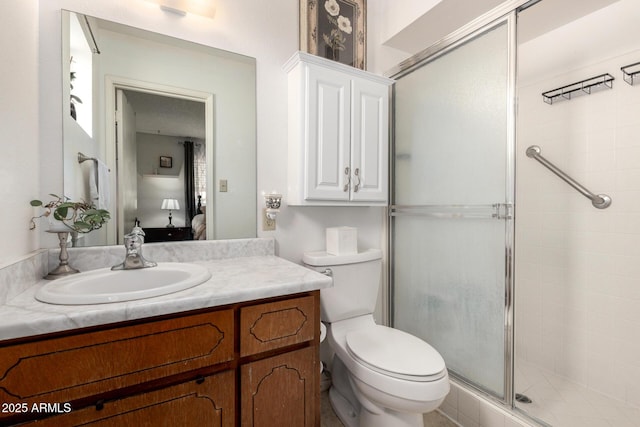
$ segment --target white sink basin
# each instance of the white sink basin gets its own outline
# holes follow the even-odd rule
[[[212,276],[206,267],[197,264],[168,262],[158,263],[157,267],[128,270],[121,270],[113,271],[109,268],[98,269],[65,277],[46,284],[35,295],[36,299],[44,303],[71,305],[113,303],[154,297],[181,291],[200,284],[208,280]]]

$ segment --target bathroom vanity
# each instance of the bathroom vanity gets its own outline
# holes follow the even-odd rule
[[[319,426],[319,289],[332,285],[329,278],[268,254],[215,259],[204,262],[214,274],[209,281],[188,290],[160,297],[123,303],[76,306],[59,306],[40,303],[31,299],[38,287],[47,284],[37,283],[0,307],[0,315],[23,311],[29,328],[40,329],[43,333],[31,335],[20,332],[19,320],[15,316],[0,328],[0,336],[15,336],[0,343],[0,425],[24,422],[28,425],[132,425],[144,420],[148,425],[217,426],[289,425],[296,426]]]

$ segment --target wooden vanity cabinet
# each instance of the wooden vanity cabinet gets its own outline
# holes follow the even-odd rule
[[[314,402],[319,402],[320,397],[319,384],[317,378],[320,373],[317,352],[314,348],[308,347],[303,349],[282,354],[242,365],[240,385],[241,390],[242,426],[302,426],[306,427],[319,426],[319,419]]]
[[[240,354],[254,360],[256,355],[265,354],[275,354],[271,356],[242,364],[240,368],[241,411],[241,426],[301,426],[308,427],[319,426],[319,413],[320,387],[319,382],[320,366],[317,344],[296,350],[283,353],[279,350],[292,346],[314,341],[320,329],[319,321],[318,300],[314,295],[281,301],[245,307],[240,310]]]
[[[0,425],[17,425],[71,426],[82,425],[109,426],[245,426],[264,425],[319,426],[319,290],[291,296],[250,302],[110,326],[9,342],[0,344]]]

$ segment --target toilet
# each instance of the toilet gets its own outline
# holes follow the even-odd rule
[[[308,252],[303,255],[303,263],[308,267],[333,277],[333,287],[321,289],[321,320],[327,327],[327,341],[334,353],[331,369],[332,383],[329,393],[329,399],[335,412],[346,427],[424,427],[423,413],[433,411],[442,403],[449,391],[449,380],[444,360],[436,350],[423,340],[399,330],[375,324],[373,316],[380,284],[381,270],[381,250],[370,249],[359,253],[343,255],[331,255],[324,252]]]

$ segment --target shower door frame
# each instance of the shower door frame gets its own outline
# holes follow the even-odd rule
[[[508,55],[507,62],[509,70],[507,80],[507,111],[506,136],[507,140],[505,192],[505,203],[513,206],[510,218],[505,219],[505,278],[504,301],[504,398],[502,399],[462,377],[452,373],[452,377],[500,404],[513,408],[515,403],[514,388],[514,275],[515,195],[516,91],[516,63],[517,43],[516,22],[518,12],[542,0],[511,0],[502,4],[424,50],[399,64],[399,65],[385,74],[394,79],[400,78],[433,61],[464,44],[503,24],[507,24],[508,44]],[[394,209],[395,143],[395,96],[390,114],[392,124],[390,128],[391,135],[390,176],[389,195],[390,205],[386,219],[388,234],[387,239],[389,258],[388,280],[389,286],[388,310],[391,327],[394,319],[394,276],[395,254],[392,219]]]

